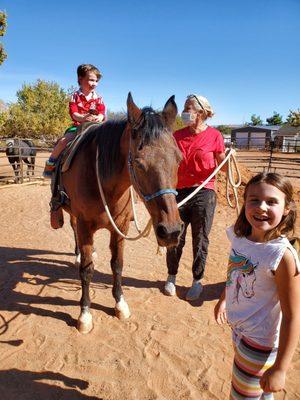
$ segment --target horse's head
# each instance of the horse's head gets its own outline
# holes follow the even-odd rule
[[[131,94],[129,93],[127,101],[128,115],[128,121],[130,132],[129,169],[133,186],[144,202],[152,218],[153,225],[159,246],[172,246],[177,245],[183,226],[179,216],[178,209],[175,197],[176,193],[175,189],[177,184],[177,173],[179,164],[181,160],[181,154],[173,137],[172,130],[177,113],[177,107],[173,96],[167,101],[163,110],[161,113],[155,112],[152,108],[148,107],[143,109],[138,108],[133,101]]]
[[[7,139],[5,142],[7,147],[10,148],[14,146],[14,140],[12,139]]]
[[[9,156],[14,155],[15,151],[14,144],[14,139],[7,139],[5,143],[6,143],[6,155]]]

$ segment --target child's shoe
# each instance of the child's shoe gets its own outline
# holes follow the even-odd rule
[[[62,209],[61,207],[56,210],[51,210],[50,213],[50,222],[51,226],[53,229],[57,229],[61,228],[64,224],[64,218]]]
[[[51,178],[56,166],[56,163],[52,161],[48,160],[47,160],[45,164],[44,172],[43,173],[43,177],[46,178],[51,179]]]

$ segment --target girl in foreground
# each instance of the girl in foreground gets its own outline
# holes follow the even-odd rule
[[[215,319],[220,324],[228,321],[232,329],[233,343],[235,354],[233,368],[230,399],[273,399],[273,392],[278,392],[284,388],[287,371],[298,342],[300,330],[300,263],[297,253],[285,235],[293,232],[296,218],[296,207],[293,198],[293,189],[289,180],[275,173],[262,173],[252,178],[245,187],[243,207],[235,224],[226,231],[231,244],[231,249],[228,266],[226,287],[215,308]]]

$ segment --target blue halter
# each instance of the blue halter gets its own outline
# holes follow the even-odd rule
[[[133,181],[134,181],[138,189],[140,195],[141,195],[145,202],[147,202],[159,196],[166,194],[174,194],[176,197],[178,193],[176,190],[170,188],[164,189],[162,189],[152,194],[144,195],[141,191],[136,178],[132,163],[132,159],[131,152],[129,149],[128,160],[128,166],[132,182]]]

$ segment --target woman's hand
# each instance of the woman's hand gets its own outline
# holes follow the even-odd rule
[[[227,322],[226,305],[226,300],[221,298],[216,305],[214,309],[214,314],[216,322],[220,325],[225,323]]]
[[[282,370],[280,370],[273,366],[264,373],[260,380],[260,385],[264,392],[268,393],[273,392],[278,392],[284,389],[286,376],[286,372]]]

